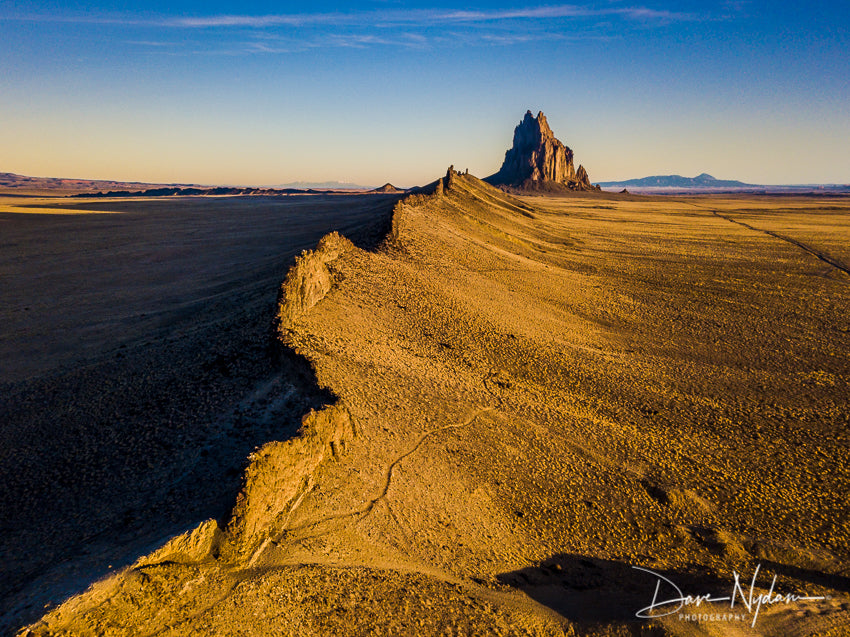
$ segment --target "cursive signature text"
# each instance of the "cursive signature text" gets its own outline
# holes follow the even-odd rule
[[[685,607],[699,607],[704,604],[729,603],[730,609],[734,609],[737,600],[752,616],[752,626],[755,626],[760,611],[763,606],[800,602],[825,600],[825,596],[814,596],[790,594],[783,594],[775,592],[777,576],[774,574],[768,593],[757,593],[756,584],[761,566],[760,563],[755,569],[747,591],[742,585],[739,574],[733,571],[734,582],[730,596],[715,597],[710,594],[694,595],[684,595],[682,591],[673,581],[661,574],[646,568],[632,566],[636,569],[648,573],[656,578],[656,585],[650,605],[637,611],[636,616],[640,618],[657,618],[667,616],[678,612]]]

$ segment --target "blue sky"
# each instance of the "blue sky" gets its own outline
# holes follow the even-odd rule
[[[207,2],[37,1],[1,0],[0,5],[0,170],[35,175],[207,183],[272,184],[301,180],[342,180],[376,185],[388,181],[404,186],[430,181],[451,163],[481,176],[497,171],[516,125],[526,110],[544,110],[556,135],[572,148],[594,181],[673,173],[693,175],[701,172],[758,183],[850,183],[850,2],[787,5],[770,2],[642,2],[437,4],[385,1],[354,3]]]

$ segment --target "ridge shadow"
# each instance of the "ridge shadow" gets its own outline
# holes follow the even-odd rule
[[[684,595],[710,594],[717,597],[728,595],[731,589],[731,582],[706,573],[664,569],[651,569],[656,575],[623,562],[596,558],[577,554],[556,554],[538,564],[498,575],[497,580],[501,583],[520,590],[539,603],[550,608],[571,622],[586,626],[616,622],[633,626],[636,634],[653,634],[647,620],[637,616],[638,612],[652,604],[656,585],[661,581],[657,601],[668,600],[678,594],[675,588],[660,578],[672,581]],[[676,605],[667,605],[660,612],[668,612]]]
[[[368,203],[345,220],[319,218],[311,224],[307,244],[292,241],[282,249],[279,263],[251,269],[244,285],[214,300],[200,301],[159,330],[80,366],[53,371],[31,379],[0,384],[0,444],[0,509],[5,513],[0,521],[0,634],[9,633],[102,578],[162,545],[165,541],[210,518],[225,520],[232,510],[251,452],[271,440],[286,440],[297,433],[304,415],[336,401],[334,394],[320,387],[310,363],[271,336],[276,294],[297,253],[336,228],[360,247],[373,250],[387,234],[394,204],[403,195],[368,195]],[[310,215],[309,207],[296,214]]]

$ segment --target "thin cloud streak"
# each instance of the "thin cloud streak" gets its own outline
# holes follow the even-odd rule
[[[611,39],[612,34],[600,31],[595,19],[602,18],[609,22],[620,20],[642,27],[664,26],[673,22],[714,20],[718,17],[636,6],[588,5],[565,4],[514,9],[484,10],[394,10],[262,15],[215,15],[191,17],[147,17],[96,15],[0,16],[0,21],[29,21],[51,23],[72,23],[175,30],[207,30],[220,32],[223,38],[229,30],[237,42],[220,42],[218,37],[214,47],[196,53],[259,54],[286,54],[321,48],[346,48],[395,47],[414,51],[447,46],[507,46],[547,40]],[[135,38],[133,44],[152,48],[169,49],[182,48],[167,37]],[[249,29],[254,42],[243,41]],[[455,33],[447,38],[445,27]],[[439,34],[432,31],[436,27],[443,27]],[[260,42],[264,37],[275,41]]]
[[[339,24],[353,20],[351,16],[337,13],[329,13],[327,14],[300,14],[253,16],[223,15],[168,19],[157,24],[164,26],[190,28],[243,27],[263,28],[281,26],[304,26],[308,24]]]
[[[659,10],[641,6],[600,8],[592,5],[556,5],[509,10],[468,10],[450,11],[430,10],[312,13],[297,14],[239,15],[226,14],[190,17],[156,18],[136,18],[127,16],[57,15],[0,15],[0,21],[44,22],[188,28],[221,28],[234,27],[267,28],[281,26],[331,25],[375,23],[394,25],[427,26],[450,23],[466,23],[470,24],[502,21],[537,20],[618,16],[628,20],[665,22],[711,20],[711,16],[667,10]]]
[[[402,25],[426,27],[439,24],[456,23],[476,24],[500,21],[537,20],[618,16],[628,20],[648,22],[697,21],[708,17],[668,10],[658,10],[645,7],[614,7],[598,8],[591,6],[559,5],[512,10],[480,11],[431,11],[423,10],[346,13],[282,14],[253,16],[247,15],[222,15],[174,18],[162,21],[160,25],[183,28],[213,28],[236,27],[265,28],[284,26],[359,24],[370,21],[390,25]]]
[[[563,5],[561,6],[552,6],[515,10],[489,11],[458,11],[436,15],[437,19],[444,21],[483,21],[525,19],[548,19],[566,17],[586,17],[601,14],[605,10],[598,10],[572,5]]]

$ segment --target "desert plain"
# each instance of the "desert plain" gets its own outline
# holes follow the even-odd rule
[[[647,197],[596,193],[549,196],[513,196],[470,176],[451,172],[418,194],[110,200],[0,199],[2,494],[1,580],[5,631],[37,635],[842,635],[850,634],[850,472],[848,466],[850,375],[850,198],[745,196]],[[674,583],[683,596],[734,597],[737,603],[677,600]],[[760,607],[743,603],[748,594],[767,596]]]

